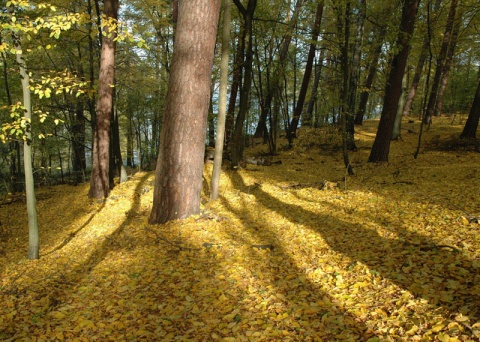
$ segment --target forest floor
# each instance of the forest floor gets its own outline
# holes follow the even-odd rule
[[[106,202],[87,199],[88,185],[73,186],[63,185],[39,189],[37,194],[41,241],[41,258],[36,261],[27,261],[28,238],[24,199],[8,197],[0,207],[0,341],[327,341],[480,341],[480,197],[480,154],[477,147],[456,141],[463,125],[458,118],[437,118],[424,136],[424,143],[417,159],[413,159],[420,124],[404,122],[403,139],[392,143],[389,163],[373,164],[367,161],[378,121],[367,121],[356,133],[358,151],[349,154],[356,175],[345,178],[339,136],[333,131],[302,129],[293,149],[282,151],[272,159],[282,163],[269,166],[249,165],[239,171],[223,170],[219,201],[204,205],[202,215],[157,226],[147,224],[153,197],[153,173],[137,173],[127,182],[116,186]],[[245,151],[250,157],[268,149],[264,144]],[[209,183],[212,165],[205,166],[205,190]]]

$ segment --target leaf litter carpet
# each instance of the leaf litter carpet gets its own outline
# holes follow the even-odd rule
[[[392,143],[389,164],[366,164],[375,129],[374,121],[357,131],[359,151],[350,154],[356,176],[346,178],[340,153],[325,153],[318,141],[337,140],[322,131],[304,130],[294,149],[282,152],[273,159],[283,162],[269,166],[250,165],[239,171],[223,170],[219,201],[206,203],[212,165],[205,166],[205,204],[201,215],[163,225],[149,225],[147,221],[152,204],[154,174],[138,172],[126,183],[116,186],[106,201],[87,199],[88,185],[44,188],[37,192],[41,240],[41,259],[28,262],[26,255],[28,241],[24,202],[16,201],[0,206],[0,341],[401,341],[480,341],[480,234],[478,220],[480,209],[478,197],[480,154],[470,151],[446,151],[427,144],[417,160],[412,159],[416,135],[405,133],[403,141]],[[425,133],[425,140],[443,139],[458,133],[462,125],[451,125],[444,120]],[[253,155],[265,146],[246,151]]]

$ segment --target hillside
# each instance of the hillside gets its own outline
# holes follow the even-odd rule
[[[77,187],[64,185],[39,189],[37,195],[41,242],[41,258],[37,261],[26,260],[28,241],[25,204],[21,198],[6,198],[0,209],[0,340],[7,341],[124,341],[478,341],[480,337],[480,202],[480,153],[467,146],[453,145],[463,126],[459,119],[440,118],[426,131],[420,155],[414,159],[419,124],[404,122],[402,140],[391,143],[390,163],[366,164],[378,121],[368,121],[356,133],[358,151],[349,154],[356,175],[346,178],[340,149],[334,149],[340,140],[334,131],[302,129],[292,150],[283,150],[272,159],[282,163],[269,166],[249,165],[238,171],[223,170],[219,201],[205,205],[202,215],[160,226],[148,225],[147,220],[152,204],[154,173],[137,173],[126,183],[116,186],[106,202],[87,199],[88,183]],[[254,156],[266,150],[265,145],[245,150],[247,156]],[[212,165],[205,166],[205,204]]]

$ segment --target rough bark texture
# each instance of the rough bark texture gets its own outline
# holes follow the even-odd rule
[[[403,6],[401,22],[396,44],[399,50],[395,55],[392,60],[385,90],[384,102],[380,120],[376,136],[369,158],[369,162],[377,162],[388,161],[389,150],[399,99],[401,95],[403,77],[410,49],[410,39],[414,31],[414,27],[419,4],[420,0],[406,0]]]
[[[476,91],[473,103],[466,123],[463,131],[460,136],[462,138],[476,138],[476,134],[479,122],[480,114],[480,78],[478,84]]]
[[[191,0],[179,2],[177,23],[173,56],[160,142],[159,154],[157,163],[153,206],[151,214],[149,219],[150,223],[163,223],[175,219],[183,219],[200,211],[200,198],[201,194],[205,144],[205,137],[210,95],[211,72],[220,6],[221,0]]]
[[[92,171],[89,194],[91,198],[104,198],[108,197],[110,191],[109,174],[109,152],[111,119],[113,92],[115,59],[115,43],[114,39],[116,36],[115,32],[110,32],[107,27],[105,30],[106,35],[102,35],[102,45],[100,66],[98,98],[95,125],[93,137],[92,166]],[[106,0],[104,3],[104,15],[108,18],[117,19],[119,3],[118,0]]]

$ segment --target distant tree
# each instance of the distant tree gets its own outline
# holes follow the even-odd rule
[[[205,137],[210,95],[211,72],[221,0],[190,0],[178,2],[178,13],[173,56],[160,142],[159,154],[157,163],[153,207],[149,219],[150,223],[163,223],[175,219],[183,219],[200,211],[200,198],[201,194],[205,144]]]
[[[104,15],[105,23],[102,38],[102,44],[98,92],[98,98],[93,137],[92,166],[92,170],[89,194],[90,198],[104,198],[108,197],[110,190],[109,172],[110,154],[110,137],[112,110],[113,93],[115,65],[116,31],[116,23],[118,15],[119,0],[104,0]]]
[[[403,5],[400,27],[397,38],[396,47],[398,51],[393,57],[391,62],[389,75],[386,83],[383,107],[379,124],[376,136],[369,158],[369,162],[377,162],[388,161],[390,142],[392,135],[400,97],[402,92],[402,83],[406,65],[410,49],[410,41],[413,33],[420,0],[406,0]]]

